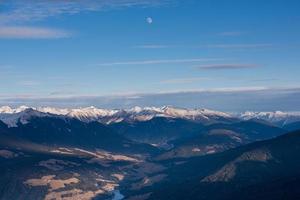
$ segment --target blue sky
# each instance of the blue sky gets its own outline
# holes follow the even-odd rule
[[[207,107],[225,110],[300,110],[300,105],[296,101],[292,103],[288,101],[299,94],[300,54],[300,2],[295,0],[229,0],[225,1],[215,0],[126,0],[63,1],[40,0],[36,1],[20,0],[13,1],[5,0],[0,2],[0,104],[9,105],[21,104],[69,106],[84,106],[88,104],[109,107],[122,107],[138,105],[156,105],[171,104],[188,107]],[[236,102],[226,99],[227,94],[241,96],[242,100]],[[203,102],[203,98],[218,99],[211,103]],[[265,106],[253,106],[261,101],[266,101]],[[118,99],[117,103],[110,103],[112,98]],[[206,93],[214,95],[207,98]]]

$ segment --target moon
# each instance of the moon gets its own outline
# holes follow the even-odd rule
[[[147,17],[146,20],[148,24],[152,24],[153,23],[153,19],[151,17]]]

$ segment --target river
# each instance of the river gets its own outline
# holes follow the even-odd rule
[[[124,195],[121,194],[119,190],[114,190],[113,192],[113,196],[112,200],[123,200],[124,199]]]

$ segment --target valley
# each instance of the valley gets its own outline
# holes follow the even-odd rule
[[[5,106],[0,113],[0,159],[1,163],[0,200],[21,199],[43,199],[47,200],[90,199],[136,200],[151,199],[207,199],[223,199],[209,191],[216,187],[221,188],[220,195],[225,188],[232,190],[230,195],[236,195],[236,191],[230,188],[237,184],[243,184],[243,179],[251,180],[257,185],[264,181],[269,181],[270,173],[263,170],[268,164],[278,171],[278,162],[285,165],[286,160],[280,161],[285,154],[284,150],[277,159],[278,148],[282,148],[281,140],[286,143],[285,138],[291,138],[298,137],[298,133],[284,135],[290,131],[281,126],[260,118],[246,119],[236,117],[230,114],[205,110],[192,110],[170,107],[146,109],[137,108],[129,110],[104,112],[93,107],[91,112],[84,113],[88,108],[80,110],[76,116],[60,112],[56,109],[43,109],[25,108],[9,109]],[[181,191],[187,191],[190,195],[180,196]],[[262,171],[250,172],[256,164],[260,166],[253,169]],[[243,185],[246,195],[248,191],[248,185]],[[206,191],[205,195],[201,195],[201,187]],[[297,140],[293,148],[298,148]],[[256,179],[255,175],[263,180]],[[241,169],[240,165],[246,165]],[[249,187],[252,181],[248,181]]]

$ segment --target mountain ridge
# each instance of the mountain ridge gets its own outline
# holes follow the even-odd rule
[[[122,122],[148,121],[156,117],[177,118],[205,123],[209,123],[220,120],[224,121],[229,120],[249,120],[254,119],[267,121],[282,127],[288,124],[300,121],[300,112],[284,112],[280,111],[268,112],[255,112],[249,111],[236,114],[217,111],[201,108],[189,109],[170,106],[156,107],[135,107],[127,109],[107,109],[97,108],[93,106],[81,108],[66,108],[44,107],[33,107],[21,106],[16,108],[12,108],[8,106],[2,106],[0,109],[0,120],[3,121],[10,126],[14,127],[21,118],[24,123],[26,123],[26,119],[22,116],[27,113],[27,115],[29,110],[36,115],[74,118],[84,122],[88,122],[97,121],[104,124],[110,124]]]
[[[10,126],[15,127],[20,118],[22,119],[23,115],[29,111],[36,111],[35,116],[39,112],[41,116],[55,116],[75,118],[85,122],[97,121],[106,124],[116,123],[124,121],[128,122],[141,121],[147,121],[152,119],[155,117],[179,118],[196,121],[207,122],[213,119],[228,119],[235,118],[230,115],[222,112],[205,109],[191,109],[177,108],[168,106],[160,107],[136,107],[129,109],[101,109],[91,106],[92,107],[69,109],[63,108],[41,107],[36,108],[32,107],[22,106],[17,108],[13,108],[6,106],[2,106],[4,107],[0,107],[0,119]],[[22,121],[26,123],[26,119]]]

